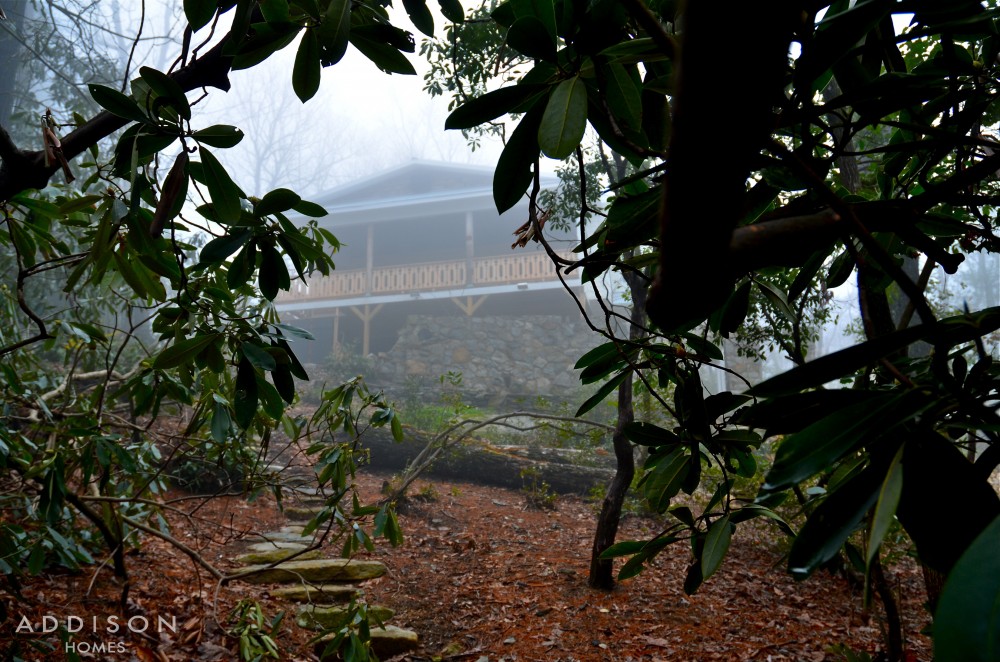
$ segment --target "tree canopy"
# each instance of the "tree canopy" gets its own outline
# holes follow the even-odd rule
[[[527,192],[540,216],[545,215],[537,183],[539,158],[575,158],[579,168],[577,204],[581,220],[596,210],[587,172],[588,125],[604,148],[628,160],[635,174],[603,181],[611,200],[597,229],[586,228],[575,260],[560,263],[565,271],[581,269],[587,281],[613,270],[646,278],[650,324],[639,337],[619,337],[605,324],[610,342],[580,359],[582,381],[605,384],[580,410],[587,410],[633,373],[657,394],[676,425],[666,426],[640,421],[626,427],[633,442],[650,449],[641,484],[644,495],[677,521],[651,540],[616,544],[605,555],[630,557],[618,576],[632,576],[669,543],[690,539],[693,553],[685,588],[692,591],[720,566],[736,523],[758,516],[777,517],[771,508],[804,485],[818,485],[803,506],[810,515],[790,548],[789,571],[805,578],[844,549],[868,572],[878,576],[879,545],[890,523],[898,518],[930,570],[955,574],[937,613],[942,628],[959,626],[949,609],[966,599],[965,616],[992,589],[959,580],[974,551],[994,544],[1000,501],[989,481],[997,467],[995,338],[1000,310],[969,305],[959,316],[933,310],[927,287],[936,266],[954,274],[969,253],[995,252],[997,12],[994,3],[864,2],[742,4],[724,8],[701,2],[532,2],[512,0],[485,12],[500,39],[485,38],[473,24],[452,28],[436,65],[463,78],[465,85],[429,84],[433,92],[453,91],[456,105],[447,127],[470,131],[513,115],[517,121],[498,163],[494,185],[498,208],[504,209]],[[855,273],[865,340],[835,354],[807,361],[807,347],[777,323],[770,330],[799,366],[740,393],[705,394],[700,373],[723,357],[709,340],[740,333],[756,299],[796,325],[808,295],[842,285]],[[998,624],[981,615],[974,626],[938,639],[941,659],[988,659]],[[757,472],[752,452],[768,438],[783,438],[758,495],[734,495],[732,478]],[[715,495],[700,515],[671,504],[676,494],[693,491],[708,480]],[[475,64],[477,48],[461,47],[464,37],[482,49],[508,84],[496,88]],[[721,471],[721,479],[708,478],[709,466]],[[961,653],[951,646],[967,634]]]

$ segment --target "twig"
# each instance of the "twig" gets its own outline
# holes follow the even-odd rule
[[[760,647],[751,655],[746,659],[754,659],[763,652],[770,649],[776,648],[787,645],[799,643],[798,640],[791,639],[789,640],[783,641],[770,644]]]
[[[136,528],[161,539],[169,543],[191,558],[197,564],[208,571],[213,577],[221,583],[227,576],[203,558],[200,554],[172,536],[157,529],[153,528],[126,516],[122,515],[121,520]]]

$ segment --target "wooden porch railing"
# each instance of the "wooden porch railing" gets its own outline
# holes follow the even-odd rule
[[[472,259],[471,280],[466,260],[434,262],[372,269],[370,283],[365,269],[356,270],[334,271],[330,276],[309,278],[308,283],[293,282],[291,290],[278,298],[283,301],[348,298],[372,294],[399,294],[463,288],[467,286],[483,286],[555,280],[556,276],[555,268],[547,254],[539,252]],[[562,258],[573,259],[573,253],[561,253]]]

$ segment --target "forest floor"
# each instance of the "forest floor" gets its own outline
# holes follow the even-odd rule
[[[400,517],[406,544],[394,549],[382,540],[372,556],[388,565],[388,575],[364,584],[367,601],[395,609],[392,623],[419,632],[420,648],[398,660],[524,661],[687,660],[833,661],[847,659],[832,648],[841,645],[876,656],[882,648],[883,612],[877,603],[866,617],[860,591],[842,577],[822,572],[798,584],[784,571],[782,534],[770,526],[740,526],[723,567],[693,596],[684,595],[682,587],[689,551],[683,544],[669,547],[641,574],[608,593],[587,588],[587,579],[596,508],[594,501],[561,495],[550,510],[529,509],[523,492],[461,483],[417,482],[410,493],[425,498],[410,501]],[[220,587],[187,557],[160,540],[152,540],[128,558],[132,575],[122,623],[135,614],[150,619],[146,637],[107,633],[108,615],[120,614],[121,587],[106,569],[85,568],[83,572],[51,572],[25,579],[19,591],[1,586],[0,660],[66,660],[62,651],[34,653],[32,646],[52,637],[15,631],[25,618],[38,625],[46,614],[66,622],[67,615],[84,616],[86,624],[76,641],[125,642],[122,652],[82,655],[80,659],[161,661],[236,660],[235,642],[222,633],[227,615],[240,598],[257,598],[269,618],[284,609],[290,610],[276,637],[286,660],[314,660],[309,634],[294,625],[294,606],[269,597],[266,587],[237,583]],[[229,560],[247,545],[239,539],[252,531],[278,530],[286,520],[268,498],[250,504],[230,496],[205,502],[189,515],[169,514],[174,536],[225,571],[239,569]],[[886,568],[903,610],[908,660],[931,660],[930,640],[918,632],[929,624],[919,571],[910,558],[902,556]],[[631,515],[624,520],[619,540],[653,535],[659,520]],[[358,473],[361,494],[375,501],[385,477]],[[177,631],[154,632],[158,617],[176,619]],[[175,506],[189,512],[201,501],[176,502]]]

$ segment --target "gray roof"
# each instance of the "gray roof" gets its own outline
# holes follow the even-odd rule
[[[319,221],[325,225],[361,224],[410,217],[429,216],[452,212],[496,210],[493,198],[493,167],[419,160],[414,160],[385,171],[333,189],[311,199],[329,212]],[[557,184],[555,177],[545,176],[542,184],[550,188]]]

